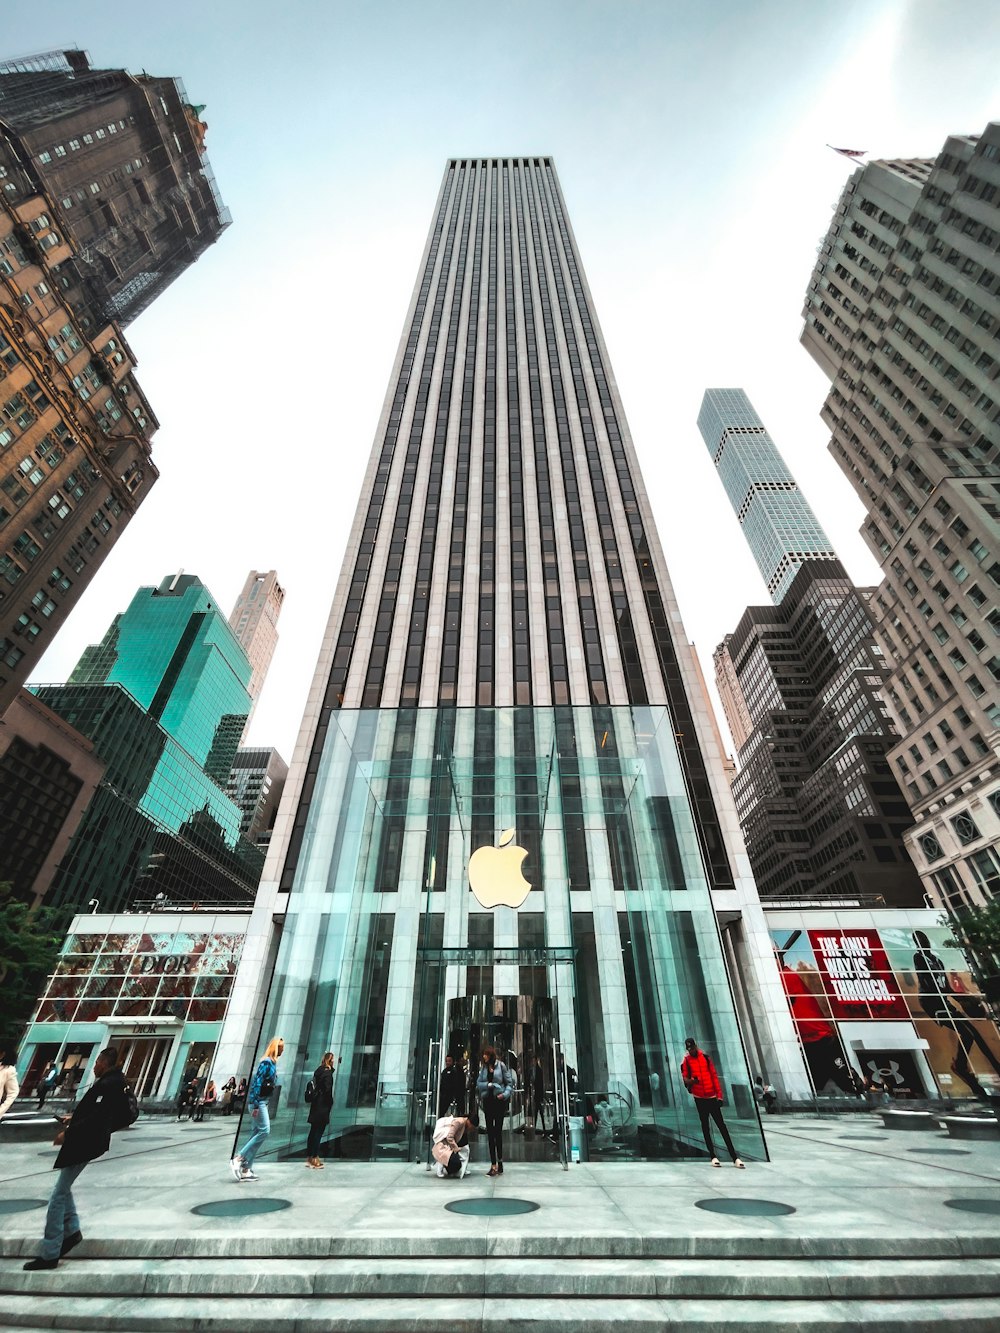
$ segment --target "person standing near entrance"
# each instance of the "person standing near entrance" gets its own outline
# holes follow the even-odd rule
[[[545,1089],[544,1074],[540,1057],[536,1056],[533,1065],[531,1089],[532,1093],[532,1129],[536,1129],[539,1116],[541,1117],[541,1127],[543,1135],[546,1133],[544,1107]]]
[[[44,1068],[36,1088],[36,1094],[38,1110],[42,1110],[46,1098],[52,1090],[55,1084],[57,1076],[57,1070],[54,1061],[48,1061]]]
[[[502,1146],[502,1136],[503,1120],[510,1103],[513,1090],[513,1077],[506,1065],[499,1060],[494,1047],[486,1047],[483,1051],[477,1085],[477,1091],[485,1119],[491,1162],[489,1176],[503,1175]]]
[[[0,1042],[0,1120],[10,1110],[19,1094],[20,1088],[14,1063],[10,1060],[6,1043]]]
[[[713,1168],[722,1165],[715,1153],[710,1125],[710,1121],[714,1121],[721,1135],[735,1167],[743,1170],[744,1164],[737,1154],[722,1115],[722,1089],[714,1063],[698,1046],[694,1038],[689,1036],[685,1042],[686,1054],[681,1065],[682,1078],[686,1089],[693,1095],[699,1116],[706,1146]]]
[[[269,1100],[276,1086],[277,1062],[284,1050],[284,1038],[276,1037],[271,1039],[252,1079],[246,1097],[246,1104],[250,1111],[253,1133],[242,1149],[231,1159],[230,1166],[236,1180],[241,1183],[258,1179],[252,1168],[257,1153],[270,1132]]]
[[[333,1073],[335,1058],[333,1052],[326,1052],[312,1077],[313,1091],[309,1106],[308,1121],[310,1127],[308,1136],[306,1166],[315,1169],[323,1169],[325,1164],[319,1156],[319,1152],[323,1137],[329,1123],[333,1104]]]
[[[446,1054],[444,1062],[444,1067],[441,1073],[439,1085],[438,1110],[438,1118],[453,1114],[459,1117],[465,1117],[465,1098],[466,1082],[464,1069],[455,1060],[452,1054]]]
[[[112,1134],[133,1122],[134,1115],[127,1096],[124,1076],[118,1065],[118,1053],[115,1047],[107,1047],[98,1054],[94,1065],[95,1081],[80,1101],[71,1116],[63,1117],[64,1128],[57,1134],[54,1143],[62,1146],[54,1164],[59,1174],[48,1204],[41,1255],[23,1265],[25,1271],[54,1269],[83,1239],[71,1188],[86,1165],[109,1150]]]

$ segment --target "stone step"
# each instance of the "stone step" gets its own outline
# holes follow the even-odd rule
[[[590,1234],[429,1234],[408,1236],[359,1231],[342,1236],[275,1234],[253,1236],[205,1231],[186,1236],[87,1237],[72,1259],[158,1260],[301,1259],[316,1262],[332,1258],[458,1260],[521,1258],[563,1262],[575,1259],[647,1259],[874,1260],[938,1259],[956,1262],[969,1258],[1000,1259],[999,1230],[922,1236],[872,1235],[784,1235],[775,1232],[739,1235],[637,1235],[632,1232]],[[29,1258],[38,1252],[38,1234],[20,1237],[0,1236],[0,1259]]]
[[[777,1328],[832,1333],[857,1333],[875,1319],[880,1333],[995,1333],[1000,1324],[1000,1299],[949,1299],[939,1302],[893,1299],[880,1302],[875,1312],[867,1301],[703,1300],[540,1298],[527,1300],[506,1295],[503,1299],[441,1298],[286,1298],[261,1295],[237,1298],[217,1296],[200,1305],[187,1297],[146,1297],[140,1303],[99,1295],[67,1301],[55,1296],[4,1296],[3,1315],[7,1329],[56,1329],[84,1333],[94,1330],[133,1333],[333,1333],[508,1333],[512,1328],[537,1333],[605,1333],[613,1322],[659,1333],[668,1325],[672,1333],[750,1333]]]
[[[197,1300],[254,1296],[271,1298],[356,1297],[484,1299],[516,1294],[520,1298],[618,1298],[880,1300],[898,1298],[947,1299],[1000,1296],[1000,1261],[994,1259],[930,1260],[591,1259],[563,1260],[554,1265],[550,1259],[268,1259],[170,1259],[81,1259],[76,1256],[49,1273],[24,1273],[20,1260],[0,1260],[0,1292],[66,1298],[80,1307],[93,1296],[140,1299],[187,1295]]]

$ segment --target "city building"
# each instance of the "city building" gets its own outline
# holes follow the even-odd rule
[[[204,127],[177,80],[91,69],[85,52],[67,51],[0,65],[0,591],[0,717],[10,704],[157,478],[150,445],[158,422],[133,374],[135,358],[121,330],[228,226],[204,151]]]
[[[165,577],[158,587],[140,587],[126,611],[116,616],[101,642],[85,649],[67,684],[33,686],[36,697],[91,740],[106,771],[53,878],[46,901],[80,907],[95,898],[105,911],[119,911],[138,903],[247,905],[252,899],[262,867],[262,852],[241,834],[242,810],[224,791],[249,709],[250,664],[210,591],[194,576],[179,574]]]
[[[284,1036],[285,1113],[274,1125],[267,1151],[301,1151],[306,1132],[305,1082],[324,1049],[341,1057],[332,1133],[345,1152],[376,1159],[425,1151],[419,1098],[435,1083],[441,1050],[476,1063],[486,1040],[525,1070],[538,1058],[562,1106],[599,1126],[576,1150],[621,1160],[702,1152],[696,1114],[678,1073],[685,1037],[693,1032],[723,1070],[732,1131],[742,1152],[759,1157],[763,1150],[745,1051],[788,1096],[807,1095],[808,1084],[744,850],[718,745],[667,571],[632,443],[551,158],[460,158],[448,162],[391,378],[223,1034],[217,1067],[251,1069],[260,1032]],[[549,1151],[525,1133],[519,1153]]]
[[[931,903],[948,908],[988,901],[1000,890],[1000,372],[1000,123],[993,122],[979,136],[950,137],[934,160],[871,162],[854,172],[843,191],[806,293],[802,342],[832,382],[821,416],[833,432],[829,448],[868,510],[862,531],[885,576],[872,601],[872,614],[889,671],[885,691],[899,737],[888,758],[914,817],[906,841]]]
[[[709,389],[704,396],[698,424],[775,605],[748,608],[734,634],[727,635],[714,654],[717,687],[740,758],[731,786],[761,900],[860,897],[891,904],[923,905],[922,888],[902,841],[910,812],[884,757],[896,740],[879,688],[888,673],[876,642],[869,608],[871,592],[854,586],[745,393],[739,389]]]
[[[738,388],[706,389],[697,423],[751,552],[775,604],[779,603],[791,586],[802,563],[837,559],[833,547],[744,391]]]
[[[274,570],[262,572],[251,570],[230,615],[229,622],[251,663],[252,671],[249,690],[254,708],[263,685],[278,639],[277,622],[285,595]]]
[[[17,898],[35,904],[41,901],[72,836],[103,775],[104,765],[95,753],[93,743],[26,690],[20,690],[0,721],[0,828],[3,840],[0,855],[0,881],[10,882]]]
[[[242,835],[258,846],[266,847],[270,840],[289,767],[274,748],[252,748],[238,750],[227,781],[227,791],[231,798],[239,807],[242,815],[240,829]]]
[[[146,1101],[175,1097],[183,1080],[189,1080],[212,1062],[249,923],[248,911],[216,909],[210,911],[83,913],[73,919],[53,975],[48,979],[24,1038],[18,1063],[23,1090],[30,1095],[48,1061],[56,1063],[63,1093],[71,1092],[90,1076],[98,1052],[112,1041],[118,1047],[122,1069],[138,1097]]]

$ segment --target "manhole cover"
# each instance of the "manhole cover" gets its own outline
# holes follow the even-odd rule
[[[711,1212],[737,1216],[775,1216],[792,1214],[797,1210],[793,1207],[780,1202],[764,1199],[725,1197],[697,1201],[695,1206]]]
[[[851,1140],[852,1141],[866,1141],[887,1142],[886,1136],[879,1135],[855,1134],[857,1135],[841,1135],[837,1138],[841,1141]]]
[[[942,1155],[968,1155],[969,1151],[958,1148],[945,1148],[910,1148],[908,1151],[921,1154]]]
[[[945,1205],[951,1208],[978,1214],[1000,1215],[1000,1199],[973,1198],[953,1199],[945,1200]]]
[[[537,1203],[521,1199],[505,1197],[474,1197],[450,1202],[444,1206],[448,1210],[460,1214],[478,1216],[507,1216],[528,1213],[539,1208]]]
[[[14,1198],[10,1199],[0,1200],[0,1214],[10,1214],[28,1211],[46,1206],[47,1200],[41,1199]]]
[[[290,1201],[284,1199],[263,1197],[249,1198],[244,1198],[213,1201],[195,1206],[190,1211],[197,1215],[217,1217],[243,1217],[280,1211],[292,1206]]]

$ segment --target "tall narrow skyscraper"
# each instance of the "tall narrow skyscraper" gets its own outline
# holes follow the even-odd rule
[[[252,674],[248,688],[254,707],[263,685],[278,640],[277,622],[285,595],[274,570],[263,572],[251,570],[231,612],[229,622],[252,667]]]
[[[736,388],[706,390],[697,423],[758,567],[775,604],[780,603],[804,561],[837,560],[832,545],[744,391]]]
[[[335,1134],[355,1138],[355,1153],[409,1155],[421,1140],[414,1094],[434,1080],[440,1050],[475,1061],[487,1041],[526,1069],[538,1056],[557,1095],[601,1103],[607,1130],[590,1147],[622,1159],[685,1151],[699,1142],[691,1102],[676,1073],[685,1036],[695,1031],[734,1089],[733,1123],[744,1152],[762,1151],[715,909],[748,939],[757,1060],[792,1092],[805,1082],[758,901],[749,877],[720,755],[655,530],[643,482],[551,159],[453,159],[445,171],[275,831],[218,1067],[247,1067],[260,1025],[285,1037],[289,1107],[297,1108],[316,1053],[330,1048],[342,1055]],[[272,1151],[293,1150],[305,1136],[305,1110],[293,1109],[271,1136]],[[271,920],[286,912],[269,999]]]

